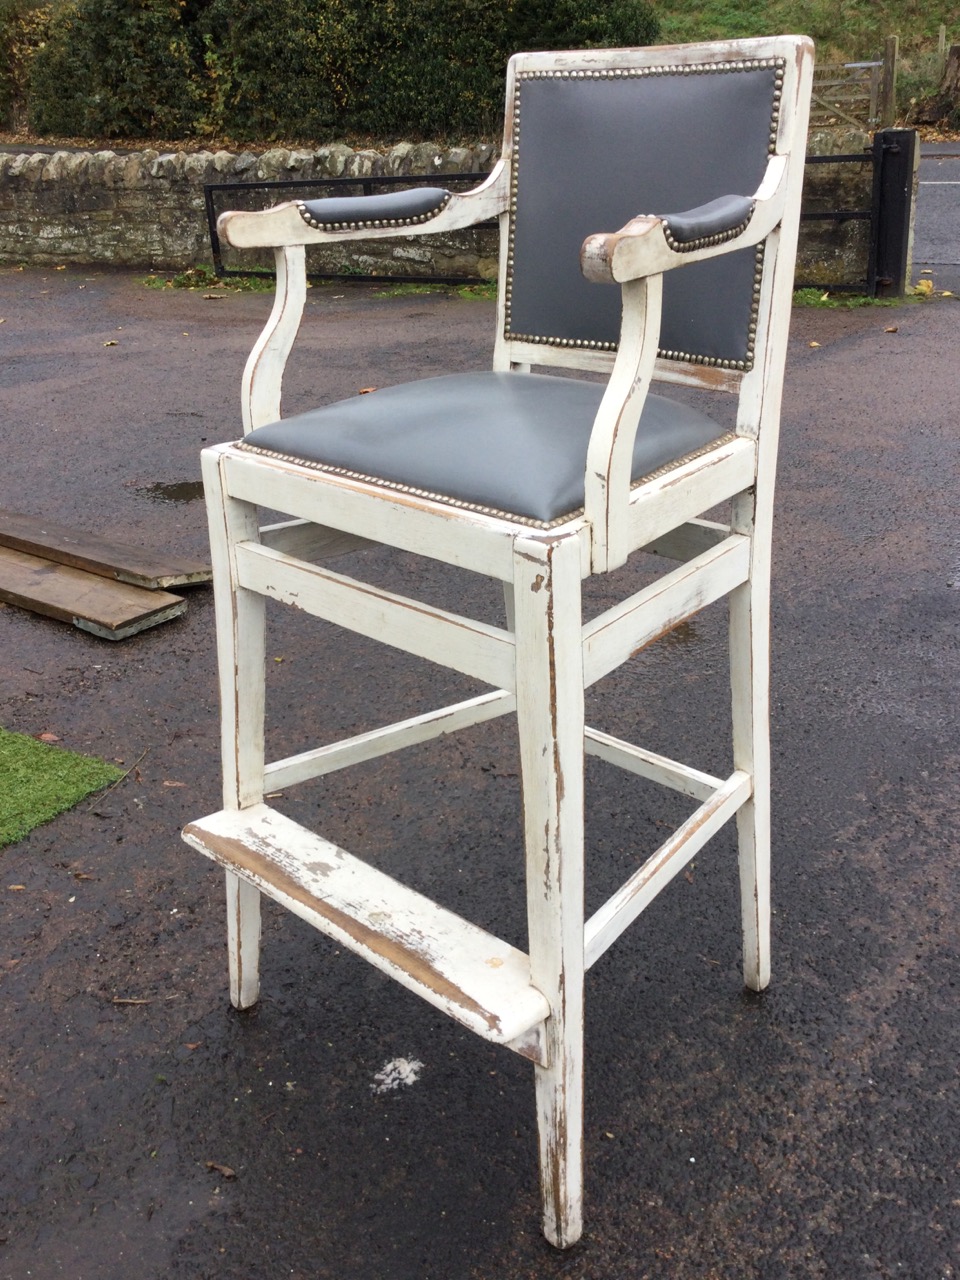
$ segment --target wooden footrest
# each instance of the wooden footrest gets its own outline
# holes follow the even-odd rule
[[[551,1012],[547,998],[530,983],[529,956],[419,894],[263,804],[240,811],[221,811],[185,827],[184,840],[368,961],[485,1039],[504,1044],[516,1041],[541,1024]],[[534,1057],[538,1054],[532,1043],[528,1049],[511,1046]]]

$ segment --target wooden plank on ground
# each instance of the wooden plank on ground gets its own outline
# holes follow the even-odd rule
[[[149,590],[119,582],[5,547],[0,547],[0,600],[63,621],[107,639],[119,640],[172,618],[185,611],[186,603],[181,597],[163,591]]]
[[[120,542],[114,542],[90,533],[66,527],[44,519],[0,509],[0,546],[47,559],[111,579],[149,589],[154,589],[208,582],[212,575],[211,567],[205,562],[150,550]]]

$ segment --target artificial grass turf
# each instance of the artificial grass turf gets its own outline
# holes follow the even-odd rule
[[[44,744],[28,736],[0,729],[0,848],[24,837],[29,831],[76,804],[88,794],[120,779],[124,772],[105,761]]]

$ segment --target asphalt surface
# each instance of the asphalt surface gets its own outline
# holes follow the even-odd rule
[[[958,745],[960,560],[956,518],[960,391],[955,300],[890,307],[795,312],[784,403],[773,605],[774,979],[762,998],[742,991],[734,852],[729,833],[716,838],[591,972],[588,982],[585,1238],[558,1255],[539,1236],[532,1082],[528,1064],[472,1037],[281,910],[266,909],[262,1003],[244,1016],[227,1004],[221,875],[178,839],[182,823],[220,807],[212,597],[197,589],[184,618],[115,645],[13,608],[0,608],[0,724],[116,760],[131,770],[126,780],[0,853],[0,1280],[536,1280],[954,1278],[960,1270]],[[237,436],[239,372],[270,298],[147,292],[130,275],[0,271],[1,505],[181,552],[203,552],[206,526],[196,486],[201,445]],[[522,943],[517,766],[510,726],[500,722],[290,794],[277,804],[470,917]],[[492,304],[445,297],[375,298],[367,287],[314,289],[286,408],[405,378],[486,365],[494,320]],[[469,682],[283,611],[270,620],[268,698],[277,755],[463,695]],[[646,652],[595,690],[591,721],[716,772],[728,763],[721,606]],[[595,761],[588,771],[589,900],[593,903],[656,845],[674,804]],[[385,584],[498,617],[499,587],[375,550],[363,566]],[[398,1056],[423,1063],[417,1082],[378,1094],[375,1075]],[[597,608],[609,585],[590,588]]]
[[[960,293],[960,140],[943,143],[922,143],[914,242],[914,280],[922,273],[933,281],[937,289]]]

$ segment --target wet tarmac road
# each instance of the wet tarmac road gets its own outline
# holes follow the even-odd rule
[[[921,155],[916,220],[914,232],[914,281],[923,269],[932,279],[937,289],[960,293],[960,141],[921,144]]]
[[[534,1280],[954,1278],[960,1269],[958,742],[960,562],[957,524],[958,304],[945,301],[886,310],[796,312],[787,377],[775,557],[773,684],[775,907],[773,986],[759,999],[741,990],[734,854],[729,835],[718,837],[591,972],[588,993],[586,1237],[571,1253],[558,1255],[539,1237],[532,1085],[527,1064],[470,1036],[281,910],[266,910],[263,1000],[241,1016],[227,1006],[220,874],[178,840],[181,823],[219,807],[212,600],[197,590],[184,618],[116,646],[11,608],[0,609],[0,723],[134,766],[126,781],[0,853],[0,1280]],[[0,271],[1,505],[192,554],[205,548],[203,504],[194,498],[201,443],[236,436],[239,371],[270,299],[147,292],[131,276]],[[516,759],[508,724],[494,724],[290,794],[286,810],[344,844],[512,940],[521,940]],[[446,298],[383,298],[339,286],[315,290],[286,408],[383,382],[486,364],[493,305]],[[278,753],[463,695],[468,682],[280,612],[271,622],[268,696]],[[727,759],[722,611],[710,610],[597,688],[592,721],[716,771]],[[655,843],[673,804],[591,761],[589,897],[600,897]],[[499,589],[404,556],[365,553],[380,581],[498,614]],[[376,1094],[374,1075],[397,1056],[424,1063],[416,1084]]]

